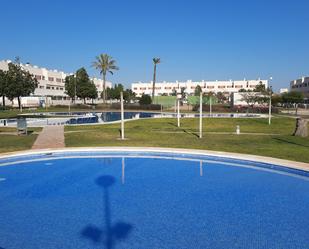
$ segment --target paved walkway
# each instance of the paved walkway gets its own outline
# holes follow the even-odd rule
[[[32,147],[32,149],[44,149],[57,148],[61,148],[65,147],[64,138],[64,126],[45,126],[41,132],[38,136]]]

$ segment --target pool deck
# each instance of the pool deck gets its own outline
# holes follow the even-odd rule
[[[27,155],[38,154],[42,153],[63,152],[76,152],[80,151],[91,152],[115,152],[119,151],[130,152],[150,152],[175,153],[197,155],[201,155],[214,156],[228,158],[236,159],[253,161],[265,163],[272,164],[295,169],[301,170],[309,172],[309,163],[305,163],[287,160],[269,157],[245,154],[205,150],[187,149],[170,148],[150,147],[79,147],[69,148],[64,148],[40,149],[35,149],[23,151],[16,152],[4,153],[0,154],[0,159],[9,157]]]

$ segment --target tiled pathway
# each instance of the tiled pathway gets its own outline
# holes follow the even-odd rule
[[[45,126],[41,132],[38,136],[32,147],[32,149],[42,149],[57,148],[61,148],[65,147],[64,138],[64,126]]]

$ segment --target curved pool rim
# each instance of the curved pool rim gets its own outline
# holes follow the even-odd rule
[[[20,162],[29,162],[27,158],[39,160],[64,159],[82,157],[80,158],[103,157],[147,157],[171,159],[189,160],[216,161],[226,163],[234,163],[238,167],[237,162],[239,162],[243,168],[247,165],[252,168],[268,170],[285,173],[291,173],[295,175],[301,175],[309,178],[309,163],[298,162],[276,158],[247,154],[236,153],[217,151],[190,149],[151,147],[69,147],[65,148],[57,149],[51,149],[29,150],[13,152],[3,153],[0,154],[0,166],[6,166],[13,165]],[[17,160],[19,159],[26,159],[24,160]],[[43,159],[42,156],[46,156]]]

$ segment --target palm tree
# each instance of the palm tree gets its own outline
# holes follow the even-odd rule
[[[99,70],[101,75],[103,76],[103,103],[107,102],[106,101],[106,76],[107,72],[108,72],[113,75],[113,71],[119,70],[119,69],[116,65],[115,66],[116,62],[112,57],[107,54],[101,54],[98,56],[96,56],[96,60],[92,63],[92,65],[94,68]]]
[[[154,100],[155,87],[156,77],[156,67],[158,63],[159,65],[160,61],[161,63],[160,58],[153,58],[154,67],[153,80],[152,96],[152,100]]]

